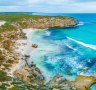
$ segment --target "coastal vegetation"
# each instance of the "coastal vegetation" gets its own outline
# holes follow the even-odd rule
[[[56,76],[46,84],[45,78],[44,77],[39,69],[33,62],[31,66],[30,67],[27,63],[23,68],[19,69],[17,69],[13,71],[14,66],[18,65],[20,58],[18,53],[14,52],[14,48],[16,43],[15,41],[21,39],[26,39],[26,37],[24,33],[23,34],[22,29],[27,28],[40,28],[42,29],[54,27],[69,27],[74,26],[78,24],[78,20],[72,17],[70,17],[64,16],[66,17],[60,16],[61,17],[55,16],[38,16],[23,14],[0,14],[0,22],[5,21],[5,24],[0,26],[0,90],[60,90],[58,89],[62,90],[87,90],[89,88],[90,84],[89,82],[87,87],[85,84],[85,82],[83,86],[81,83],[81,88],[78,86],[79,82],[77,81],[79,81],[83,78],[83,80],[87,78],[90,80],[89,77],[81,77],[79,75],[75,82],[66,80],[64,77],[60,76]],[[91,77],[92,81],[91,84],[95,82],[96,82],[96,79],[93,77]],[[22,58],[24,58],[26,64],[27,58],[30,57],[26,55]],[[33,49],[34,48],[38,48],[38,45],[34,44],[32,44]],[[71,75],[71,73],[72,72],[68,71],[68,75]],[[86,89],[84,87],[84,85],[86,86]],[[79,87],[79,89],[77,88]]]
[[[76,18],[65,16],[43,16],[35,15],[21,14],[0,14],[0,20],[5,21],[11,22],[15,22],[20,21],[27,20],[27,21],[31,19],[37,20],[45,18],[44,19],[46,18],[49,19],[53,17],[53,18],[57,18],[61,19],[65,20],[64,19],[68,20],[69,19],[73,19],[74,20]]]
[[[19,26],[19,30],[21,28],[29,28],[27,27],[36,28],[40,28],[38,29],[43,28],[58,27],[64,27],[73,26],[78,24],[78,20],[72,17],[70,17],[64,16],[66,17],[60,16],[61,17],[55,16],[56,17],[52,16],[35,16],[37,15],[33,16],[35,15],[20,14],[16,15],[18,14],[0,14],[0,20],[2,21],[6,21],[6,24],[2,25],[0,32],[1,31],[2,31],[6,30],[8,27],[8,30],[14,30],[12,29],[16,30],[16,26],[18,26],[17,29]],[[3,28],[4,30],[2,30]]]

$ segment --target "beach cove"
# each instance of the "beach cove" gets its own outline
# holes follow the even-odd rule
[[[41,16],[21,15],[12,15],[8,14],[10,15],[6,15],[5,14],[6,18],[1,15],[1,20],[5,22],[0,26],[1,32],[1,41],[0,52],[2,57],[5,61],[2,62],[1,69],[1,73],[6,74],[6,76],[5,81],[9,79],[8,83],[10,84],[13,83],[9,88],[27,88],[32,88],[33,90],[37,90],[41,88],[50,89],[48,90],[55,89],[61,89],[61,88],[69,90],[77,90],[75,89],[85,90],[89,89],[91,85],[96,82],[95,75],[96,77],[95,68],[95,58],[96,50],[94,41],[92,40],[96,40],[92,37],[92,39],[86,41],[86,36],[88,35],[88,37],[92,34],[86,34],[86,30],[84,33],[84,37],[83,37],[79,35],[83,35],[83,31],[84,29],[80,31],[85,24],[80,22],[74,18],[70,17],[66,17],[60,16],[62,17],[55,16],[57,17],[51,16],[53,17],[45,16]],[[9,78],[9,76],[11,80],[10,82]],[[88,28],[89,32],[90,28]],[[92,86],[92,88],[96,88],[94,87]],[[59,83],[62,82],[64,83]],[[20,83],[22,84],[17,84]]]
[[[47,82],[51,80],[52,80],[53,77],[57,75],[60,75],[65,76],[63,77],[70,81],[74,81],[76,82],[76,86],[78,86],[80,82],[79,81],[79,80],[83,81],[81,79],[83,78],[84,81],[85,78],[85,81],[84,82],[89,84],[85,84],[86,88],[87,88],[94,82],[96,81],[93,77],[95,75],[92,75],[92,73],[87,74],[88,72],[87,68],[85,66],[85,69],[77,64],[77,65],[76,67],[76,63],[70,61],[70,64],[74,64],[71,66],[73,66],[73,70],[76,69],[74,70],[78,69],[77,70],[76,72],[75,70],[75,74],[74,71],[73,71],[73,76],[72,73],[72,72],[70,72],[71,69],[69,68],[68,72],[66,68],[64,71],[65,65],[63,69],[61,69],[61,63],[60,66],[59,65],[60,60],[61,62],[62,63],[65,61],[61,61],[60,58],[60,56],[56,58],[56,56],[52,58],[52,55],[58,54],[58,50],[60,54],[60,52],[61,48],[60,50],[61,43],[59,46],[56,42],[55,46],[54,44],[51,40],[52,44],[49,43],[48,45],[48,41],[44,40],[41,39],[42,35],[50,36],[50,32],[49,34],[46,28],[46,30],[36,29],[24,29],[25,30],[23,30],[25,34],[26,32],[26,36],[28,37],[27,43],[29,43],[29,47],[28,45],[26,50],[25,47],[23,48],[25,51],[25,55],[27,55],[31,57],[28,60],[28,64],[31,65],[33,61],[35,65],[36,63],[36,65],[41,71],[45,78],[46,78]],[[49,67],[51,68],[47,67],[46,68],[47,64],[48,64],[52,65],[51,64],[55,66],[56,63],[56,66],[59,66],[58,68],[56,67],[54,68],[57,68],[57,73],[55,70],[56,69]],[[40,57],[44,57],[45,55],[49,55],[50,58],[50,52],[51,54],[51,58],[48,59],[51,61],[47,61],[44,59]],[[37,48],[33,48],[32,45],[33,44],[39,45],[38,46]],[[72,48],[72,47],[67,45],[69,49],[71,49],[77,51],[76,49]],[[82,90],[87,90],[83,88],[85,87],[83,87],[84,83],[82,84],[81,85]],[[20,47],[18,51],[22,50],[22,48],[21,49]],[[76,80],[78,81],[75,81],[77,77],[80,78]],[[21,44],[21,47],[23,47],[23,44],[25,43]],[[89,78],[90,82],[86,80],[88,80]],[[44,65],[46,62],[46,66]],[[65,39],[65,38],[66,37],[62,38]],[[55,59],[59,59],[59,60],[57,60]],[[47,58],[48,56],[45,57]],[[22,43],[21,41],[20,43]],[[92,82],[91,80],[92,78]],[[37,36],[34,36],[35,35]],[[56,37],[55,38],[56,40]],[[63,44],[64,46],[64,43]],[[77,44],[78,46],[78,43]],[[66,51],[66,48],[65,49]],[[69,64],[69,61],[68,62]],[[59,68],[60,67],[60,70]]]

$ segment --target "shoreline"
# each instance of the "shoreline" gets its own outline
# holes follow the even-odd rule
[[[38,46],[40,46],[39,44],[37,45],[37,50],[34,45],[33,47],[32,44],[37,44],[32,42],[32,33],[36,30],[44,30],[42,29],[34,29],[37,28],[44,28],[52,26],[52,27],[56,26],[57,28],[58,24],[62,29],[62,26],[75,25],[76,23],[76,21],[75,20],[71,18],[69,19],[67,18],[63,24],[63,20],[64,22],[63,18],[56,18],[56,19],[53,17],[48,19],[48,17],[46,18],[40,17],[37,21],[37,18],[31,18],[31,21],[29,17],[29,22],[27,18],[21,19],[21,17],[20,16],[21,22],[21,23],[17,21],[17,22],[12,19],[14,21],[11,21],[11,17],[9,16],[5,16],[9,18],[9,20],[5,22],[2,22],[1,25],[3,29],[2,28],[2,32],[5,32],[3,39],[9,35],[8,38],[6,39],[13,41],[14,41],[14,46],[12,42],[11,46],[9,41],[9,44],[12,48],[13,46],[13,51],[10,50],[10,53],[8,54],[9,56],[11,52],[13,56],[16,56],[16,58],[13,57],[13,60],[12,67],[10,65],[9,71],[5,71],[10,75],[8,76],[12,76],[12,79],[16,78],[22,80],[22,82],[24,82],[28,83],[28,87],[29,86],[31,82],[32,87],[33,86],[35,85],[36,87],[40,86],[41,87],[44,85],[46,85],[46,88],[48,88],[46,81],[46,77],[49,75],[44,75],[44,70],[43,72],[42,68],[38,67],[37,64],[33,64],[35,63],[31,57],[31,60],[28,60],[32,54],[37,53],[35,54],[39,55],[39,53],[37,54],[39,48]],[[85,88],[89,88],[89,86],[95,82],[96,82],[96,81],[95,77],[91,76],[78,75],[76,80],[72,81],[66,79],[65,76],[64,76],[60,78],[59,79],[59,75],[55,74],[58,76],[53,80],[53,79],[55,76],[49,79],[51,80],[47,83],[51,83],[49,82],[52,81],[53,85],[51,88],[55,89],[66,88],[66,82],[65,80],[69,81],[67,83],[68,86],[67,87],[69,88],[73,87],[80,88],[80,90],[85,90]],[[77,86],[71,86],[69,82],[73,82],[72,83]],[[53,19],[54,23],[51,22],[50,19]],[[15,20],[19,20],[17,16],[15,19]],[[2,26],[4,23],[6,28],[5,28]],[[8,29],[6,24],[9,24],[8,26],[10,26]],[[55,83],[57,83],[57,88],[55,87]],[[51,33],[47,33],[48,37],[50,34]],[[66,20],[71,20],[68,22],[66,22]],[[43,23],[47,21],[47,24],[45,24]],[[12,32],[11,29],[14,30],[12,34]],[[8,34],[7,30],[9,30],[9,34]],[[59,22],[60,20],[61,24],[57,22]],[[15,33],[15,32],[19,32],[20,33]],[[4,42],[5,46],[7,45]],[[8,20],[6,19],[4,18],[4,20]],[[10,25],[11,22],[12,25]],[[48,24],[52,23],[51,24],[51,25]],[[6,32],[4,31],[5,29],[6,31]],[[12,35],[10,35],[11,32]],[[15,36],[19,35],[18,36],[18,37]],[[26,35],[26,38],[23,38],[25,37]],[[64,81],[62,80],[63,78],[64,80]],[[11,82],[14,83],[14,81]],[[77,85],[81,84],[80,85],[80,86]],[[35,19],[35,21],[33,20]],[[62,23],[61,21],[62,19]],[[42,24],[41,22],[42,20]],[[9,21],[10,23],[8,23]],[[23,36],[24,33],[24,37]],[[42,81],[42,85],[41,83]],[[74,90],[73,88],[72,90]],[[27,29],[24,29],[25,28]],[[35,39],[36,41],[36,38]],[[39,61],[39,58],[38,59]],[[33,63],[30,63],[31,62]],[[49,72],[50,74],[50,71]],[[61,82],[63,83],[60,83]],[[25,88],[25,85],[24,86]],[[49,86],[50,88],[50,85]],[[61,88],[58,88],[59,87]]]
[[[15,43],[15,47],[13,49],[18,57],[19,60],[18,61],[19,63],[13,66],[13,67],[10,71],[9,73],[12,77],[14,73],[17,69],[18,70],[23,69],[25,67],[26,63],[24,59],[26,58],[23,56],[27,55],[31,56],[30,55],[31,50],[30,52],[31,48],[32,50],[30,40],[32,34],[34,30],[35,29],[24,29],[22,30],[26,37],[27,38],[16,40]]]
[[[33,51],[34,48],[32,48],[32,42],[31,44],[32,34],[34,31],[35,30],[40,30],[38,29],[34,29],[30,28],[28,29],[24,29],[22,30],[26,37],[26,39],[20,39],[16,41],[15,48],[14,49],[15,51],[18,55],[19,59],[19,63],[13,68],[12,67],[12,72],[10,73],[13,73],[17,70],[21,70],[25,68],[26,64],[26,61],[24,59],[26,58],[24,56],[26,55],[30,57],[30,54],[34,53],[34,49]],[[84,81],[85,78],[85,82],[84,84],[86,87],[90,87],[88,86],[92,84],[89,84],[95,81],[94,78],[95,79],[93,76],[89,76],[81,75],[83,76],[78,75],[76,80],[72,81],[75,82],[76,87],[79,88],[77,87],[79,83],[80,80],[82,83],[82,77]],[[79,84],[82,86],[80,87],[84,89],[81,90],[85,90],[83,84]],[[88,83],[88,85],[85,85],[85,83]],[[53,79],[51,78],[48,82]],[[46,77],[43,75],[45,78],[46,81]],[[93,78],[90,78],[88,77],[92,77]],[[42,74],[44,73],[42,72],[41,72]],[[71,82],[70,79],[69,82]],[[64,75],[63,77],[65,78]],[[86,79],[88,78],[88,80]],[[92,81],[93,79],[94,81]]]

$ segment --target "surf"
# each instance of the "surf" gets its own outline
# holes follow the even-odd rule
[[[82,20],[81,22],[78,22],[80,23],[75,26],[81,26],[85,24]]]
[[[96,45],[87,44],[83,42],[81,42],[77,40],[73,39],[69,37],[67,37],[67,39],[71,40],[79,44],[92,49],[96,50]]]

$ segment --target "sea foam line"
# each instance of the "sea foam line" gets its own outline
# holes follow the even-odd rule
[[[66,38],[70,40],[71,40],[79,44],[92,49],[96,50],[96,45],[87,44],[76,40],[69,37]]]
[[[75,26],[81,26],[85,24],[84,22],[78,22],[80,23]]]

